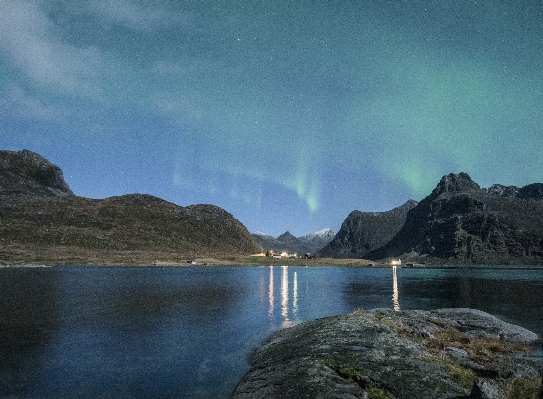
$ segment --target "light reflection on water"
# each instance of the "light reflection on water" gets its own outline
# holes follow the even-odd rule
[[[274,273],[273,266],[270,266],[269,283],[268,297],[269,301],[269,309],[268,314],[273,317],[274,311],[274,304],[275,306],[274,297],[275,297],[274,292]]]
[[[281,266],[281,286],[280,290],[281,294],[281,314],[283,318],[283,323],[290,323],[289,316],[289,295],[288,272],[288,266]]]
[[[81,398],[117,397],[122,398],[226,398],[248,368],[247,357],[272,331],[307,320],[363,309],[382,307],[401,310],[418,309],[433,309],[443,307],[470,307],[477,308],[543,334],[543,270],[477,269],[442,269],[309,267],[268,266],[264,267],[102,268],[72,267],[26,270],[0,270],[0,397]]]
[[[397,271],[397,266],[395,265],[392,267],[393,271],[393,292],[392,296],[393,308],[396,311],[400,311],[399,296],[398,286]]]
[[[295,270],[292,275],[293,280],[292,285],[292,296],[289,295],[289,266],[281,266],[281,284],[279,289],[281,297],[281,328],[289,327],[299,322],[298,313],[298,274]],[[275,292],[274,291],[273,278],[274,266],[269,266],[270,270],[270,280],[268,297],[269,299],[269,314],[273,316]]]

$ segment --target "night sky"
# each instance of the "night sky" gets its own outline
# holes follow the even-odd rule
[[[429,194],[444,174],[466,172],[484,188],[496,183],[521,186],[543,180],[543,1],[240,1],[0,0],[0,149],[36,151],[62,168],[66,181],[77,195],[98,199],[130,193],[148,193],[183,206],[199,203],[213,203],[234,214],[251,232],[262,231],[275,236],[288,230],[297,237],[329,226],[336,232],[350,211],[384,211]]]

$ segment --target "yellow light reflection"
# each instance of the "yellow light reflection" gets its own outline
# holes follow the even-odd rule
[[[297,323],[299,310],[298,291],[298,272],[293,273],[292,289],[290,286],[288,266],[281,266],[281,275],[279,291],[278,293],[281,298],[281,327],[284,328],[289,327]],[[269,305],[268,314],[270,318],[275,318],[275,297],[274,270],[274,266],[269,266],[269,271],[268,299]],[[292,290],[290,293],[290,287]]]
[[[294,272],[293,291],[293,307],[292,311],[294,319],[297,319],[298,313],[298,289],[297,272]]]
[[[274,279],[273,266],[270,266],[269,288],[268,291],[269,309],[268,313],[271,317],[272,316],[274,311]]]
[[[397,273],[397,266],[393,266],[393,307],[395,311],[400,311],[399,296],[398,288]]]
[[[285,322],[289,322],[288,314],[289,308],[288,303],[289,295],[288,288],[289,290],[288,284],[289,286],[288,277],[288,266],[282,266],[281,292],[282,315]]]

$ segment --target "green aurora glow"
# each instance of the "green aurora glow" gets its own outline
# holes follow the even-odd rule
[[[0,0],[0,141],[7,150],[27,148],[48,157],[65,171],[66,179],[77,194],[96,198],[144,191],[179,204],[214,203],[231,212],[252,231],[261,230],[276,235],[288,230],[299,236],[328,226],[336,230],[351,210],[383,211],[429,194],[443,174],[464,171],[485,188],[494,183],[519,186],[543,180],[541,151],[543,147],[543,3],[531,1],[412,1],[353,2],[337,1],[213,1],[68,1]]]

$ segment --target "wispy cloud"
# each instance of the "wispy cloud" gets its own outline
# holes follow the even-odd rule
[[[95,47],[80,48],[63,41],[54,23],[38,3],[24,0],[16,1],[0,0],[0,52],[8,65],[24,78],[29,79],[37,86],[65,94],[97,97],[100,93],[100,89],[95,82],[103,68],[105,61],[100,51]]]
[[[67,112],[64,108],[44,101],[38,97],[34,96],[17,86],[11,84],[4,90],[0,92],[0,115],[7,117],[24,120],[30,120],[48,122],[61,122],[65,120]]]
[[[166,28],[174,26],[186,26],[190,20],[186,15],[173,11],[167,7],[154,7],[144,6],[127,1],[122,0],[104,0],[84,3],[87,10],[100,18],[105,24],[123,26],[131,30],[144,32],[148,33],[162,28]]]

